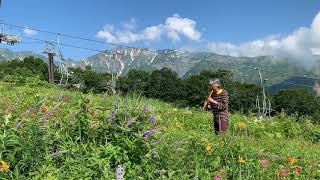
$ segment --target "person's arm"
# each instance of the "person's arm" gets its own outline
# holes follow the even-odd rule
[[[209,97],[210,99],[213,92],[213,90],[212,90],[209,95],[207,99],[208,100],[205,100],[203,108],[205,110],[207,110],[211,108],[210,105],[211,107],[210,103],[212,102],[209,101]]]

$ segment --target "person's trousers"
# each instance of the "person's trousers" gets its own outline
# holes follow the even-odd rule
[[[216,134],[221,134],[219,133],[225,134],[227,132],[228,128],[228,116],[222,115],[213,115],[213,121],[214,129]]]

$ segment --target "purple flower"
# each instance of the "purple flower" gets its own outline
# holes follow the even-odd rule
[[[12,109],[13,110],[17,109],[19,106],[21,102],[22,98],[19,98],[14,105]]]
[[[144,132],[142,137],[147,138],[148,138],[154,135],[156,133],[152,130]]]
[[[56,111],[62,103],[62,101],[61,101],[58,103],[47,113],[46,114],[44,118],[46,120],[48,120]]]
[[[143,133],[142,137],[146,137],[145,138],[151,137],[154,133],[152,130],[151,131],[147,131]]]
[[[144,132],[142,136],[142,137],[147,138],[151,137],[152,136],[157,132],[158,128],[155,126],[151,126],[150,129],[152,130],[146,131]]]
[[[150,126],[150,129],[153,130],[157,130],[159,128],[155,126]]]
[[[150,122],[156,122],[157,118],[156,120],[156,117],[153,116],[148,119]]]
[[[23,128],[23,123],[22,122],[18,122],[16,125],[16,128],[19,129]]]
[[[123,180],[123,169],[121,165],[118,165],[116,172],[117,173],[116,180]]]
[[[65,102],[67,102],[70,98],[67,96],[62,96],[62,100]]]
[[[186,144],[188,142],[182,141],[177,141],[176,140],[175,145],[179,145]]]
[[[138,117],[137,115],[136,117],[134,117],[128,120],[127,125],[126,123],[126,127],[130,126],[133,122],[135,122]]]
[[[157,141],[153,143],[151,144],[153,145],[158,145],[162,142],[161,141]]]
[[[119,100],[120,102],[119,98],[118,100],[114,106],[114,110],[108,119],[109,124],[114,118],[115,118],[119,108]]]
[[[108,122],[110,122],[115,118],[116,112],[114,111],[110,116],[108,119]]]

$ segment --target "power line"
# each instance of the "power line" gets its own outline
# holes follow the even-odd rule
[[[25,44],[39,44],[37,43],[41,44],[45,42],[40,41],[42,42],[39,41],[37,42],[22,42]]]
[[[75,39],[78,39],[86,41],[94,42],[104,44],[115,46],[121,47],[124,48],[138,48],[136,47],[128,46],[114,43],[110,43],[102,41],[86,38],[85,38],[78,36],[71,35],[55,32],[34,28],[23,26],[17,25],[6,23],[0,23],[5,25],[22,29],[28,29],[40,32],[51,34],[67,37]],[[152,52],[156,52],[155,50],[151,50],[146,48],[141,48],[139,49],[144,49],[146,51]]]
[[[107,53],[105,52],[104,51],[90,48],[82,47],[69,44],[61,43],[59,43],[62,46],[70,47],[86,50],[93,51],[103,53]],[[52,43],[57,45],[58,43],[56,42],[45,40],[36,38],[26,37],[21,37],[23,38],[37,41],[41,41],[41,43]]]
[[[105,51],[101,50],[99,50],[91,48],[83,47],[70,44],[61,43],[60,41],[60,43],[52,41],[44,40],[45,39],[34,38],[22,36],[22,38],[27,39],[33,40],[35,41],[39,41],[43,43],[51,43],[57,45],[58,45],[58,44],[62,46],[75,48],[80,49],[92,51],[101,53],[106,54],[108,54]],[[164,53],[166,52],[156,52],[157,53],[156,55],[166,54]],[[116,54],[120,54],[122,53],[118,53]],[[150,49],[149,52],[151,52]],[[154,52],[156,51],[151,51]]]

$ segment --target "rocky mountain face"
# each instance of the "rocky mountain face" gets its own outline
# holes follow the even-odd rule
[[[254,68],[260,68],[263,79],[268,79],[266,82],[268,87],[269,86],[280,83],[296,76],[294,75],[320,77],[320,61],[307,68],[295,63],[288,59],[281,59],[271,56],[249,57],[236,57],[226,56],[208,52],[196,52],[180,51],[171,49],[163,50],[151,50],[140,48],[118,48],[116,49],[108,50],[86,58],[82,60],[67,60],[68,67],[80,67],[91,66],[91,68],[99,72],[113,72],[119,75],[124,75],[131,69],[144,69],[142,70],[150,71],[167,67],[177,72],[180,77],[185,78],[198,73],[203,70],[215,70],[222,69],[232,71],[234,78],[242,82],[246,82],[255,83],[259,82],[259,76],[258,71]],[[21,59],[30,55],[44,59],[47,57],[31,52],[14,52],[7,49],[0,49],[0,60]]]
[[[316,76],[320,76],[320,62],[315,63],[311,68],[306,68],[287,59],[281,59],[269,56],[251,57],[235,57],[227,56],[206,52],[184,52],[176,50],[163,50],[153,51],[137,48],[121,48],[119,49],[114,49],[111,51],[106,51],[87,58],[81,61],[72,61],[68,64],[71,67],[81,66],[80,67],[90,66],[95,70],[101,72],[115,72],[120,75],[124,75],[131,69],[141,69],[150,71],[167,67],[177,72],[180,77],[186,78],[194,74],[197,74],[203,70],[214,70],[223,69],[232,71],[235,79],[244,82],[259,82],[259,76],[258,71],[254,68],[260,68],[263,78],[268,80],[269,85],[276,84],[291,78],[295,75]]]
[[[31,51],[22,51],[18,52],[12,51],[8,49],[2,48],[0,48],[0,61],[3,61],[16,59],[21,60],[25,58],[25,57],[32,56],[37,57],[42,59],[46,59],[46,57],[42,55],[40,55]]]

